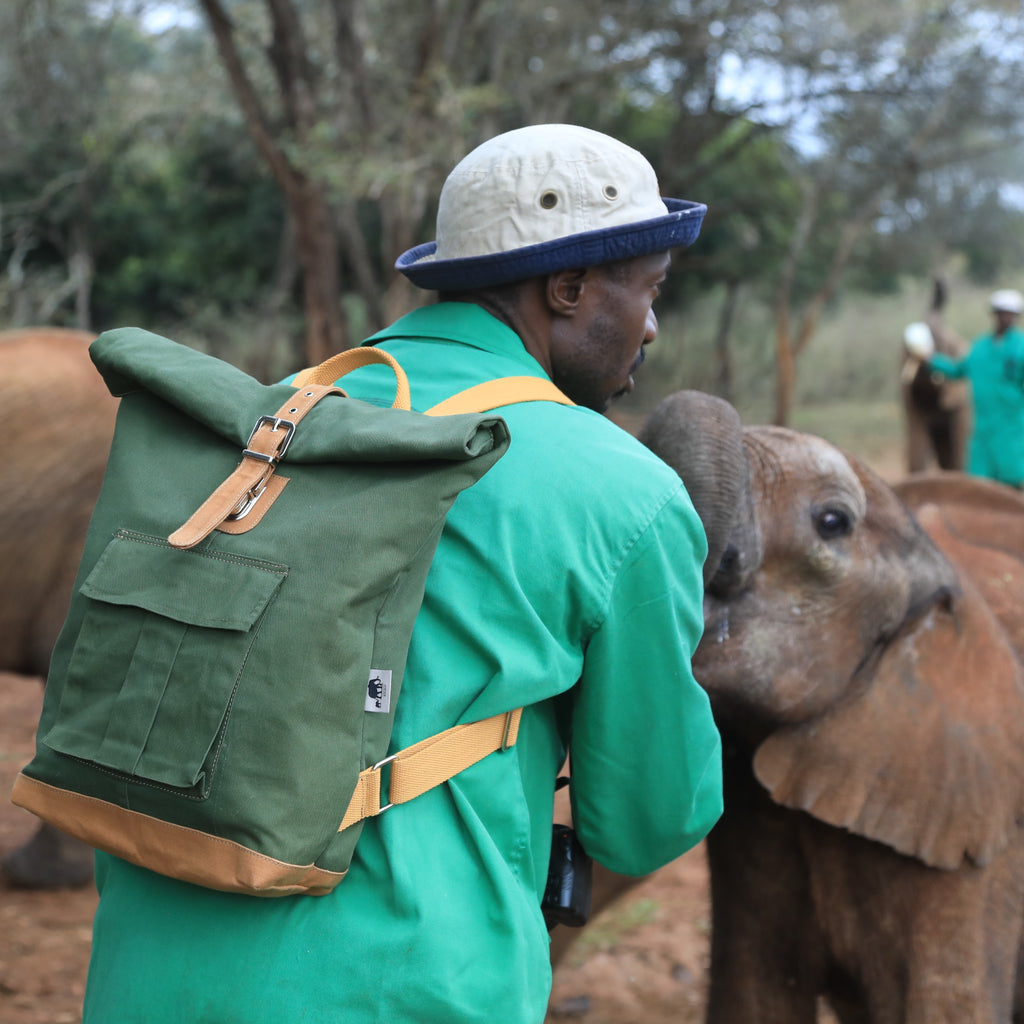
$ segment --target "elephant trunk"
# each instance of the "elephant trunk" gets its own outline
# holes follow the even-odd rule
[[[713,579],[746,577],[759,565],[761,548],[751,494],[749,473],[739,415],[729,403],[712,395],[684,389],[671,395],[657,405],[638,433],[638,439],[676,471],[682,479],[703,525],[708,540],[708,554],[704,566],[704,582],[707,587]]]

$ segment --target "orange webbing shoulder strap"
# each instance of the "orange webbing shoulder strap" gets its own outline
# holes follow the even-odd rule
[[[426,415],[437,416],[488,411],[504,405],[532,401],[550,401],[565,405],[574,405],[572,401],[548,379],[524,375],[493,379],[460,392],[425,411]],[[369,346],[343,351],[316,366],[301,370],[292,381],[295,388],[311,384],[334,385],[340,378],[361,367],[377,363],[389,366],[396,375],[396,395],[393,408],[411,409],[409,382],[400,364],[388,353],[381,349]]]
[[[406,802],[428,791],[496,751],[505,750],[514,745],[517,739],[522,707],[481,721],[458,725],[405,748],[360,773],[355,790],[338,832],[361,820],[381,813],[394,805]],[[381,806],[381,768],[390,764],[390,775],[387,802]]]
[[[361,772],[351,799],[338,831],[366,818],[379,814],[396,804],[404,803],[441,784],[495,751],[506,750],[516,742],[522,712],[520,708],[480,721],[458,725],[405,748]],[[435,416],[488,411],[503,405],[531,401],[550,401],[565,405],[574,405],[549,379],[528,376],[518,376],[495,379],[462,391],[429,409],[425,414]],[[387,803],[381,804],[381,770],[390,765]]]
[[[565,405],[575,404],[548,379],[529,376],[511,376],[488,381],[460,392],[427,410],[425,414],[433,416],[488,411],[504,405],[532,401],[550,401]]]

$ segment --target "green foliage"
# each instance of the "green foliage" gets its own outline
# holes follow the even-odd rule
[[[198,301],[227,310],[251,305],[272,275],[278,255],[284,218],[280,194],[255,160],[237,125],[199,122],[182,135],[159,163],[150,162],[129,151],[111,166],[111,176],[97,202],[95,212],[96,233],[103,243],[98,252],[94,307],[97,325],[128,321],[139,322],[154,316],[185,317]]]
[[[711,170],[694,186],[701,201],[708,203],[709,213],[701,244],[690,252],[694,272],[705,281],[761,282],[762,286],[771,286],[764,268],[778,264],[783,257],[798,210],[799,196],[789,172],[791,154],[782,139],[747,121],[737,122],[710,146],[703,159]]]
[[[170,42],[148,35],[138,20],[112,5],[105,10],[62,0],[38,4],[19,0],[0,11],[0,38],[18,42],[15,49],[0,43],[0,78],[7,100],[0,115],[4,137],[18,142],[0,149],[0,262],[18,272],[0,293],[9,321],[73,323],[71,303],[74,268],[87,264],[93,277],[80,283],[90,289],[90,326],[96,329],[127,322],[147,324],[159,319],[183,319],[204,306],[228,311],[252,307],[276,268],[284,221],[282,198],[255,154],[240,119],[223,92],[204,81],[204,69],[213,66],[210,44],[200,27],[176,34]]]
[[[660,385],[714,388],[719,378],[719,320],[728,286],[740,284],[740,300],[730,341],[736,401],[764,415],[772,400],[777,310],[789,312],[791,329],[827,282],[845,232],[865,210],[870,214],[840,291],[826,306],[814,342],[801,357],[800,402],[813,403],[892,394],[890,339],[912,306],[906,284],[960,256],[965,286],[1006,284],[1007,268],[1024,266],[1017,97],[1024,56],[1019,10],[1001,0],[972,5],[923,0],[901,4],[743,0],[708,4],[601,0],[410,4],[404,0],[290,3],[301,22],[301,76],[282,89],[286,66],[266,0],[226,1],[266,131],[311,179],[322,184],[341,223],[342,308],[356,338],[400,305],[391,265],[400,249],[430,237],[437,191],[448,168],[481,138],[524,123],[568,120],[616,134],[651,156],[665,193],[706,202],[710,209],[699,244],[678,255],[661,304],[663,336],[650,355]],[[156,36],[135,0],[8,0],[0,12],[0,322],[73,322],[85,310],[95,328],[131,321],[176,330],[200,323],[211,345],[274,368],[288,361],[286,339],[302,333],[301,296],[293,275],[278,273],[286,206],[231,91],[207,21],[196,17]],[[861,335],[849,344],[834,344],[848,315]],[[161,6],[199,14],[202,3],[173,0]],[[792,282],[783,280],[788,256],[794,256]],[[278,322],[264,306],[273,289]]]
[[[1024,210],[1004,203],[996,192],[990,192],[967,213],[955,237],[959,243],[957,248],[966,258],[968,274],[974,282],[993,285],[1006,267],[1016,267],[1024,264]]]

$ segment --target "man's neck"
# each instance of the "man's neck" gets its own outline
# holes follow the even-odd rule
[[[519,338],[527,352],[534,357],[547,373],[551,372],[549,347],[551,327],[550,317],[541,299],[540,284],[541,279],[524,282],[517,290],[514,298],[499,291],[486,291],[443,294],[444,301],[465,302],[477,305],[511,329]]]

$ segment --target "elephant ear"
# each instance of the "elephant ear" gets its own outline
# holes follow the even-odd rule
[[[975,586],[960,568],[961,594],[950,602],[938,603],[885,647],[876,661],[865,666],[858,690],[818,718],[773,732],[759,747],[754,757],[754,773],[778,804],[805,811],[824,822],[881,843],[936,868],[955,869],[967,858],[982,866],[1009,840],[1024,809],[1024,686],[1020,666],[1003,631]],[[940,513],[926,529],[942,548]]]

